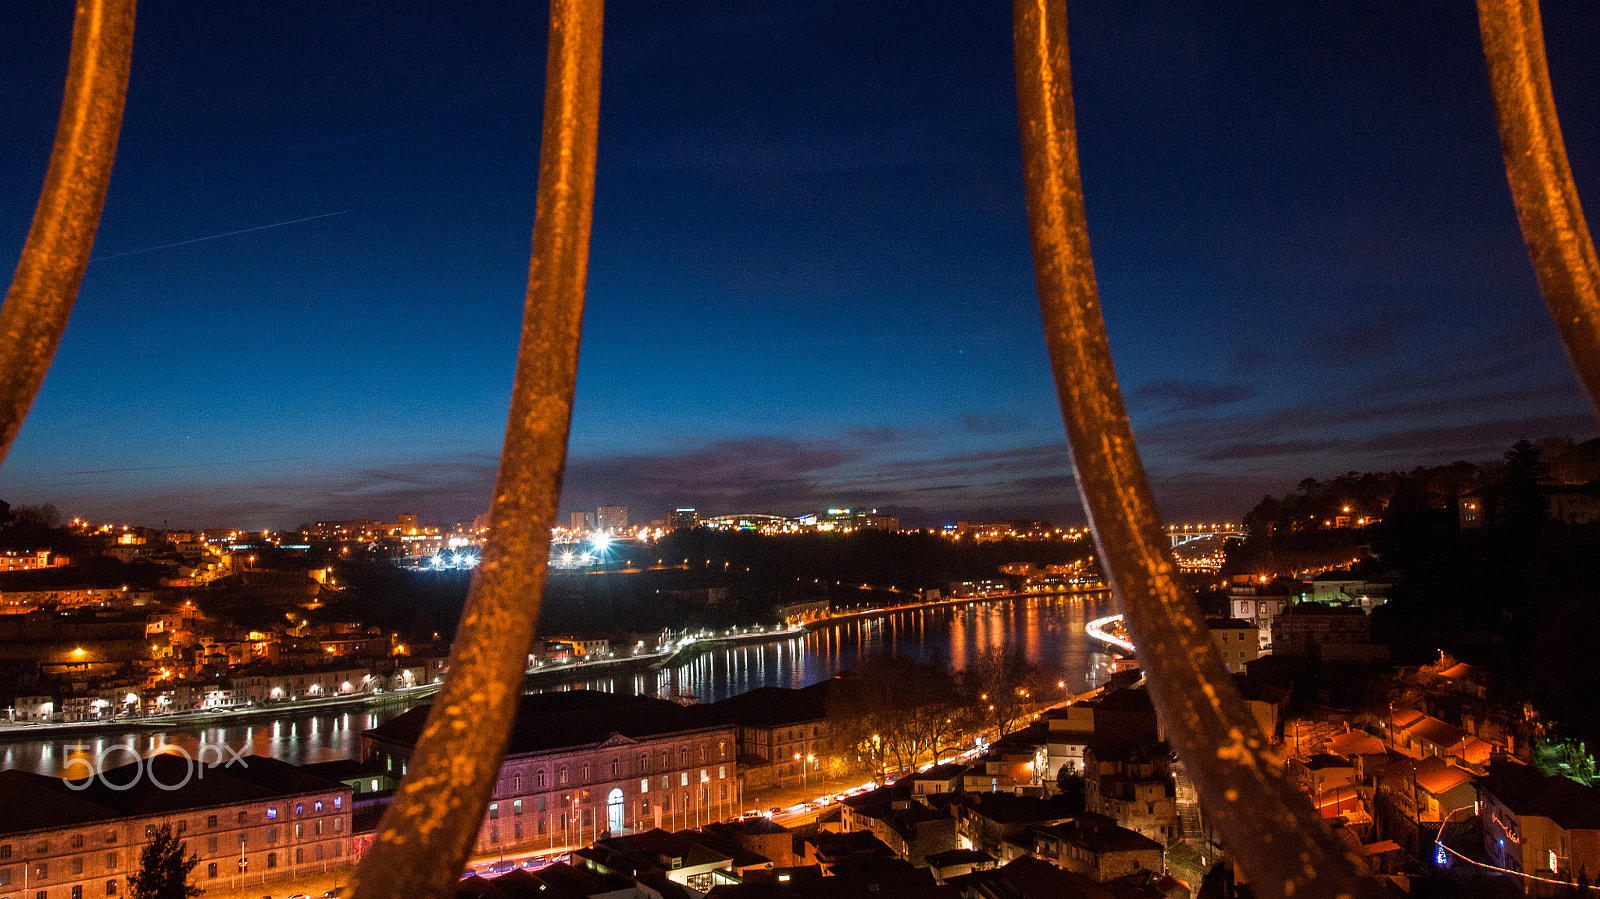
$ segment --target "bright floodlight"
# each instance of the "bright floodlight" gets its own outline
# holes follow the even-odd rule
[[[611,535],[607,533],[602,532],[594,534],[591,538],[591,542],[596,552],[600,552],[607,548],[611,542]]]

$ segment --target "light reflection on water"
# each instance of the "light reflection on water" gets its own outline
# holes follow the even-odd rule
[[[1068,689],[1078,693],[1098,685],[1109,674],[1109,655],[1083,632],[1086,622],[1107,613],[1110,600],[1043,598],[909,611],[874,620],[846,622],[786,640],[713,649],[669,670],[644,669],[541,686],[534,691],[590,689],[714,701],[764,686],[800,687],[812,684],[851,666],[864,654],[884,649],[923,662],[934,662],[960,669],[989,649],[1020,649],[1031,662],[1065,668]],[[44,774],[82,773],[99,758],[107,769],[159,751],[183,751],[194,757],[205,751],[207,760],[226,760],[236,753],[270,756],[302,764],[358,757],[361,733],[405,711],[409,706],[399,704],[319,714],[288,714],[276,719],[219,726],[0,743],[0,768],[29,770]]]

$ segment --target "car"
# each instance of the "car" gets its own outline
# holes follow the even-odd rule
[[[750,819],[764,817],[764,813],[758,810],[752,810],[742,813],[741,818],[746,819]]]
[[[775,816],[779,814],[783,813],[783,809],[779,807],[773,807],[769,810],[769,814]]]

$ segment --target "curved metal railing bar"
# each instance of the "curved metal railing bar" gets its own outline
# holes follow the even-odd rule
[[[378,827],[377,838],[352,880],[356,899],[455,896],[457,880],[479,829],[500,767],[517,706],[545,582],[549,543],[560,493],[577,368],[594,191],[603,14],[603,0],[554,0],[551,5],[546,93],[532,259],[513,395],[491,513],[491,528],[452,649],[449,674],[433,706],[406,776]]]
[[[1307,799],[1284,780],[1282,759],[1270,749],[1223,667],[1195,601],[1177,583],[1117,384],[1100,307],[1090,251],[1078,158],[1063,0],[1013,0],[1016,76],[1027,199],[1036,276],[1050,357],[1082,497],[1112,587],[1126,616],[1156,709],[1202,798],[1257,895],[1344,897],[1381,895],[1375,883],[1357,875],[1353,864],[1314,815]]]
[[[64,331],[83,278],[103,208],[115,154],[126,97],[132,51],[136,0],[79,0],[75,15],[67,80],[54,143],[38,205],[0,316],[0,463],[5,458],[43,382]]]
[[[1600,265],[1573,180],[1556,111],[1544,47],[1541,19],[1537,0],[1477,0],[1477,10],[1507,177],[1531,262],[1547,307],[1594,410],[1600,416]]]

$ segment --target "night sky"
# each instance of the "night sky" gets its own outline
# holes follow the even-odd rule
[[[0,476],[0,498],[93,517],[174,526],[292,527],[304,521],[413,513],[441,524],[486,510],[505,420],[528,266],[543,91],[546,13],[537,3],[145,2],[140,8],[132,82],[113,181],[88,276],[50,376]],[[983,516],[1082,521],[1040,329],[1023,204],[1007,4],[995,2],[618,2],[607,10],[599,168],[584,343],[563,511],[627,504],[639,522],[680,504],[715,513],[877,506],[916,526]],[[1232,518],[1307,477],[1495,458],[1517,438],[1597,433],[1542,306],[1508,196],[1471,3],[1321,2],[1072,3],[1071,38],[1085,186],[1098,279],[1122,386],[1158,500],[1171,520]],[[0,245],[13,261],[25,238],[55,130],[69,45],[70,3],[17,3],[0,14]],[[1600,214],[1600,2],[1562,0],[1544,5],[1556,97],[1578,186]]]

